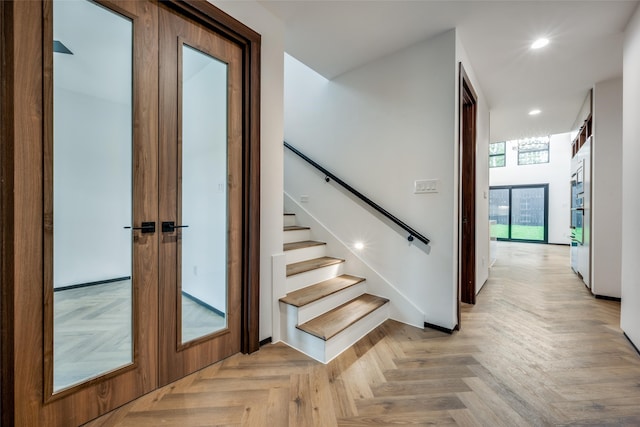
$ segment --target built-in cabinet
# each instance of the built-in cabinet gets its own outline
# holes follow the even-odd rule
[[[591,289],[591,281],[590,277],[591,269],[590,255],[591,245],[591,168],[592,120],[590,115],[581,128],[578,134],[572,143],[571,178],[571,249],[570,253],[572,269],[581,277],[587,288]]]
[[[582,279],[594,296],[617,299],[621,298],[621,250],[622,230],[621,226],[622,204],[622,81],[620,77],[596,83],[585,100],[578,119],[579,129],[572,143],[571,178],[571,230],[572,234],[571,253],[571,267]]]
[[[591,146],[591,167],[592,187],[590,204],[592,221],[591,238],[591,291],[596,297],[621,298],[622,238],[623,233],[621,217],[622,211],[622,78],[618,78],[596,83],[593,90],[593,136]]]

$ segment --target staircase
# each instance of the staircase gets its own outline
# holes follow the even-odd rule
[[[311,228],[297,225],[294,214],[284,214],[284,249],[286,260],[286,283],[287,295],[280,299],[282,334],[282,341],[321,362],[327,363],[388,318],[388,299],[366,293],[367,287],[365,278],[345,274],[345,260],[327,256],[325,243],[311,240]]]

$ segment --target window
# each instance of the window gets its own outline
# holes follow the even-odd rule
[[[523,139],[518,141],[518,165],[527,165],[547,163],[549,162],[549,137],[529,138]]]
[[[495,143],[491,143],[489,146],[489,168],[499,167],[503,167],[506,165],[505,156],[505,142],[499,142]]]

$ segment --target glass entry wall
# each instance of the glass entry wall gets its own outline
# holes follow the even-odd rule
[[[548,183],[539,185],[509,186],[490,187],[490,220],[494,220],[498,223],[494,228],[494,236],[499,240],[505,240],[548,243]]]

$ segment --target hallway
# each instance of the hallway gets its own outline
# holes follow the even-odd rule
[[[420,330],[389,320],[326,366],[318,363],[281,344],[267,345],[253,355],[236,355],[152,393],[93,422],[88,426],[202,426],[206,425],[289,426],[425,425],[429,424],[507,426],[585,424],[598,425],[640,425],[640,358],[619,329],[619,303],[594,299],[569,268],[568,247],[560,246],[499,242],[498,260],[491,271],[490,279],[478,296],[476,305],[463,307],[462,330],[451,335],[431,330]]]

